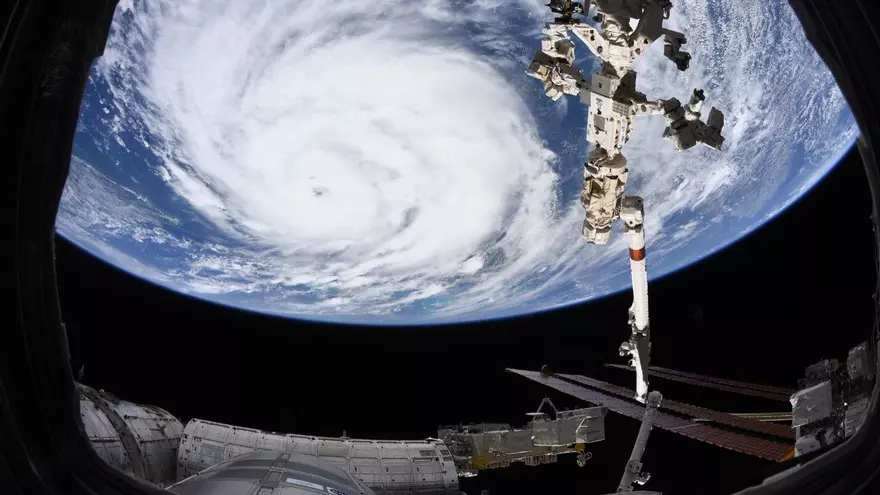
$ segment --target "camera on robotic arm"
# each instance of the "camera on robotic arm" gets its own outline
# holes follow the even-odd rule
[[[681,49],[682,45],[687,42],[683,33],[669,30],[664,30],[664,56],[674,62],[679,71],[687,71],[691,57],[689,53]]]

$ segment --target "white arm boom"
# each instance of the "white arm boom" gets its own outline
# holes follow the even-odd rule
[[[648,290],[645,254],[645,238],[643,226],[644,207],[642,198],[637,197],[625,197],[622,203],[620,216],[623,222],[629,248],[631,273],[633,286],[633,303],[631,311],[634,319],[633,323],[636,330],[642,331],[647,328],[649,323],[648,306]]]
[[[644,224],[644,211],[643,200],[639,197],[627,197],[622,200],[620,215],[628,240],[633,291],[633,303],[630,309],[630,319],[631,335],[629,340],[620,345],[620,355],[631,355],[631,365],[635,368],[637,379],[635,398],[641,402],[645,402],[648,391],[647,371],[650,364],[650,338],[648,300],[648,290],[646,264]]]
[[[604,36],[601,31],[593,27],[586,25],[576,25],[574,26],[567,26],[573,33],[577,37],[587,46],[596,57],[607,61],[610,55],[610,42]]]
[[[675,98],[651,100],[636,89],[636,74],[632,65],[657,39],[664,38],[664,55],[682,71],[687,70],[691,56],[683,48],[687,42],[685,34],[662,27],[670,14],[672,0],[550,0],[550,10],[559,15],[542,30],[546,36],[527,71],[528,75],[542,81],[544,93],[555,101],[565,94],[576,95],[589,107],[586,125],[586,140],[595,145],[584,164],[584,177],[581,201],[585,214],[582,234],[587,243],[604,244],[609,241],[614,220],[623,219],[629,248],[634,301],[629,312],[630,338],[621,344],[619,350],[621,356],[628,355],[637,375],[636,399],[643,403],[649,398],[647,374],[651,351],[643,221],[644,210],[641,198],[624,196],[628,173],[623,147],[633,133],[637,116],[663,115],[667,124],[662,137],[671,141],[677,151],[689,149],[700,143],[718,150],[722,148],[724,119],[722,112],[712,107],[705,121],[700,118],[705,95],[702,90],[695,90],[686,105]],[[587,77],[575,65],[574,43],[569,31],[586,45],[602,62],[598,70]],[[596,25],[583,23],[580,17],[588,18],[592,11]]]

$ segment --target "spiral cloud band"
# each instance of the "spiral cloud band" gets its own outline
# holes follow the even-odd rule
[[[111,263],[170,288],[218,302],[269,313],[347,322],[417,323],[475,320],[558,307],[627,288],[629,279],[625,240],[617,227],[608,246],[584,245],[579,233],[584,214],[578,202],[585,154],[585,107],[568,98],[552,103],[524,72],[540,42],[542,24],[552,16],[541,0],[320,1],[316,0],[122,0],[115,16],[105,52],[93,70],[83,107],[74,158],[57,222],[59,232]],[[683,73],[663,57],[663,42],[655,42],[636,63],[638,89],[652,98],[687,98],[694,87],[706,88],[708,103],[725,111],[724,151],[695,148],[679,154],[663,138],[663,117],[641,118],[624,150],[630,167],[628,193],[645,197],[650,274],[656,277],[687,265],[750,232],[793,202],[822,177],[859,133],[831,75],[799,30],[785,29],[797,21],[786,4],[756,0],[680,0],[673,10],[668,27],[686,32],[692,63]],[[578,43],[578,66],[588,72],[596,60]]]
[[[545,257],[540,237],[549,248],[547,224],[555,222],[557,177],[551,166],[554,156],[544,148],[528,108],[503,72],[507,69],[522,73],[517,61],[491,55],[511,35],[498,29],[497,3],[417,2],[336,2],[191,0],[127,5],[133,28],[119,37],[101,63],[108,75],[124,61],[145,66],[126,84],[119,84],[114,92],[137,91],[143,98],[119,98],[145,119],[144,134],[160,138],[163,175],[169,185],[201,214],[246,246],[223,257],[197,260],[195,269],[210,268],[229,290],[260,290],[269,273],[271,284],[333,293],[320,304],[373,309],[430,298],[462,282],[459,275],[467,275],[468,291],[485,294],[485,298],[467,298],[475,306],[501,296],[505,284],[535,271],[535,261]],[[504,262],[490,267],[486,248],[504,255]],[[577,212],[573,207],[564,229],[569,236]],[[245,288],[234,279],[249,280]]]

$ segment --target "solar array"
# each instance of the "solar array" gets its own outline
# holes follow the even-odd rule
[[[659,428],[713,445],[760,458],[780,462],[790,457],[793,448],[792,444],[793,434],[789,428],[765,423],[674,401],[664,400],[654,419],[654,425]],[[635,396],[635,392],[629,389],[578,375],[543,375],[539,372],[513,369],[507,370],[567,394],[594,404],[600,404],[617,413],[640,421],[644,414],[644,406],[630,398]],[[707,419],[747,431],[743,432],[725,429],[714,425],[694,421],[698,419]],[[754,433],[782,437],[778,440],[763,438]]]
[[[781,437],[781,438],[794,440],[795,436],[794,431],[788,426],[764,422],[753,419],[740,417],[730,414],[684,403],[664,398],[661,409],[675,412],[696,419],[712,420],[717,423],[753,432]],[[590,378],[578,375],[556,375],[592,387],[601,391],[627,398],[634,397],[634,392],[629,389]]]
[[[795,390],[723,379],[713,377],[652,366],[649,368],[648,375],[650,376],[707,388],[749,396],[764,398],[787,403]],[[633,371],[632,367],[620,364],[605,364],[609,367]]]

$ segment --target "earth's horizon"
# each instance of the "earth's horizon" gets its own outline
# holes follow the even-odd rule
[[[81,111],[70,172],[56,224],[60,236],[119,269],[160,286],[207,301],[268,315],[331,323],[405,326],[483,321],[558,309],[630,289],[625,239],[618,223],[607,246],[586,245],[579,234],[583,213],[578,200],[588,144],[584,138],[586,108],[574,97],[551,103],[524,71],[540,43],[542,24],[552,17],[541,0],[459,2],[437,0],[402,6],[390,0],[371,3],[282,1],[264,5],[239,0],[220,4],[203,0],[119,3],[105,52],[92,70]],[[638,89],[652,98],[687,98],[694,87],[705,88],[707,102],[725,112],[725,145],[721,153],[702,147],[678,153],[662,137],[663,117],[640,118],[624,151],[631,172],[627,193],[645,198],[649,277],[652,281],[691,265],[740,240],[789,207],[822,179],[848,151],[859,132],[834,79],[803,36],[787,3],[721,0],[707,4],[695,0],[675,2],[669,27],[685,33],[693,61],[684,74],[662,56],[662,41],[656,42],[637,63]],[[588,73],[595,62],[587,48],[577,42],[578,66]]]

